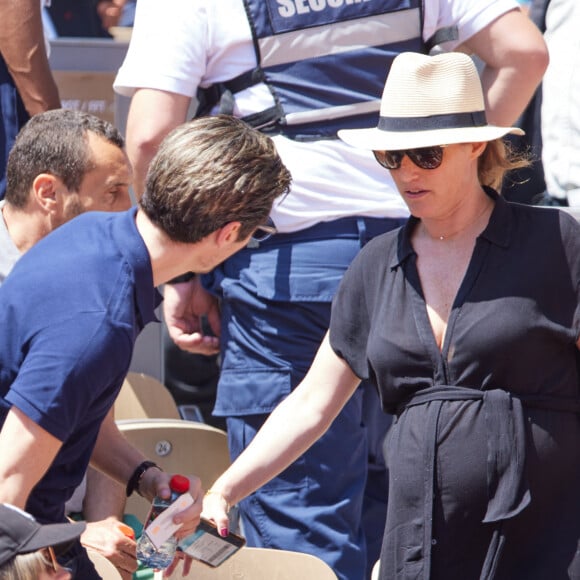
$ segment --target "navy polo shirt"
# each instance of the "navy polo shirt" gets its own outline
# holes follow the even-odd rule
[[[113,404],[129,367],[136,338],[146,324],[155,319],[154,309],[160,302],[160,296],[154,287],[149,253],[135,225],[136,207],[124,213],[89,212],[60,227],[38,243],[21,258],[0,289],[0,425],[12,404],[63,443],[52,465],[30,496],[27,509],[41,521],[61,521],[64,516],[64,504],[81,480],[88,464],[101,423]]]

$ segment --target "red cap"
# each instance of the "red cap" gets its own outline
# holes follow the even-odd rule
[[[181,494],[189,491],[190,486],[190,482],[188,478],[184,476],[180,475],[172,475],[171,479],[169,484],[171,489],[175,492]]]

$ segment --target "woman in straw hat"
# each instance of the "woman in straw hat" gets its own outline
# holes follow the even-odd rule
[[[340,131],[339,136],[352,146],[373,150],[377,161],[390,171],[412,215],[405,227],[372,240],[352,263],[335,298],[330,329],[309,372],[299,387],[276,409],[248,449],[216,482],[204,500],[204,511],[226,534],[227,508],[256,489],[301,454],[327,428],[362,379],[371,379],[377,386],[384,410],[397,416],[384,447],[390,472],[389,505],[379,574],[382,579],[542,579],[580,578],[580,502],[577,495],[580,488],[580,339],[580,226],[568,215],[557,210],[510,204],[495,192],[505,172],[527,162],[511,156],[501,137],[520,130],[487,124],[480,81],[470,57],[457,53],[428,56],[405,52],[395,59],[383,93],[380,121],[375,129]]]

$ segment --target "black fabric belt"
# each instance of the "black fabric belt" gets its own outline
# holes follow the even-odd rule
[[[562,398],[542,396],[520,396],[501,389],[483,391],[450,385],[437,385],[417,393],[408,401],[397,408],[397,417],[407,408],[434,402],[427,415],[426,440],[428,445],[424,476],[425,488],[424,539],[423,546],[425,559],[424,578],[429,579],[430,571],[435,465],[437,453],[437,436],[439,416],[443,403],[449,401],[482,401],[487,437],[487,484],[489,501],[483,523],[495,523],[499,525],[494,534],[480,579],[493,579],[495,570],[494,554],[501,545],[501,522],[517,515],[531,502],[530,491],[524,476],[525,450],[526,446],[523,406],[562,412],[580,413],[580,398]]]

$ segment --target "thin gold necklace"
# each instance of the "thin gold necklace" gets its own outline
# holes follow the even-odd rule
[[[486,204],[481,212],[477,215],[475,219],[463,227],[449,234],[442,235],[436,236],[431,236],[426,228],[423,224],[423,227],[427,235],[430,239],[442,241],[448,240],[448,239],[458,235],[471,227],[479,223],[490,207]]]

